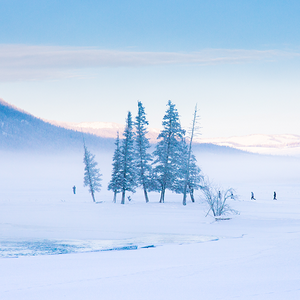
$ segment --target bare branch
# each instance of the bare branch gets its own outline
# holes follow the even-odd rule
[[[202,191],[204,195],[205,200],[209,206],[209,209],[206,215],[207,216],[210,212],[211,211],[212,212],[214,217],[218,217],[224,215],[231,214],[229,213],[235,214],[239,214],[239,212],[233,209],[228,205],[227,201],[228,199],[237,200],[238,198],[233,188],[230,188],[226,190],[221,189],[215,186],[206,179],[204,184],[201,188]]]

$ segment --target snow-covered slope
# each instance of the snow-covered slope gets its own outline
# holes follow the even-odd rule
[[[242,136],[236,136],[224,138],[217,138],[199,139],[195,141],[200,142],[210,143],[221,146],[226,146],[246,151],[257,153],[265,154],[288,155],[300,155],[300,136],[291,134],[271,135],[255,134],[250,135]]]

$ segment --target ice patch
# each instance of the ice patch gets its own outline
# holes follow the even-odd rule
[[[0,241],[0,257],[8,257],[29,256],[46,255],[71,253],[76,251],[76,246],[71,245],[60,242],[47,240],[40,241]]]
[[[50,240],[28,241],[0,241],[0,257],[4,258],[24,256],[51,255],[74,253],[110,251],[135,250],[145,248],[152,248],[168,244],[184,244],[199,243],[218,240],[218,237],[207,236],[185,235],[148,235],[143,237],[118,240]]]

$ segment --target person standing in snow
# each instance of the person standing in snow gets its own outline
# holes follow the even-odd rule
[[[251,200],[256,200],[254,196],[254,194],[255,193],[251,192]]]
[[[74,185],[72,189],[73,189],[73,194],[76,194],[76,186]]]
[[[274,190],[274,193],[273,200],[277,200],[276,196],[276,192]]]

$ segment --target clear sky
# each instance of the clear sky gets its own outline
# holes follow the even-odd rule
[[[158,1],[126,0],[95,1],[91,0],[0,0],[0,98],[39,117],[53,120],[78,122],[89,121],[98,121],[124,123],[128,109],[135,115],[138,99],[144,103],[151,127],[160,127],[168,99],[176,104],[184,126],[189,125],[195,104],[199,105],[203,137],[223,137],[255,133],[272,134],[300,134],[299,118],[300,102],[300,1],[278,0],[211,0],[199,1],[163,0]]]

